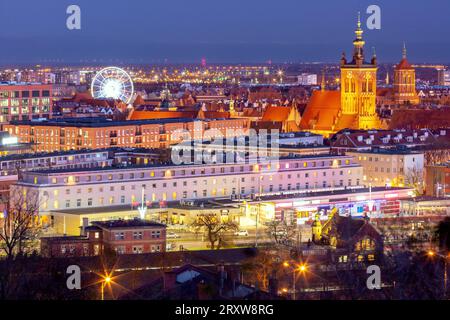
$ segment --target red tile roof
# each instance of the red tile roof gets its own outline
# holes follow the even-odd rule
[[[396,70],[409,69],[414,69],[411,65],[406,58],[403,58],[398,65],[397,64],[395,68]]]
[[[288,119],[290,111],[291,111],[291,107],[272,106],[268,106],[264,112],[262,119],[262,121],[277,121],[282,122]]]
[[[341,108],[341,98],[340,91],[317,91],[319,90],[313,92],[312,96],[304,111],[300,125],[300,129],[330,130],[331,130],[337,119]],[[339,127],[344,128],[354,120],[353,116],[349,117],[341,117],[343,122]]]

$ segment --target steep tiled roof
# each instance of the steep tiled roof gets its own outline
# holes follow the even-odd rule
[[[265,111],[262,118],[262,121],[277,121],[282,122],[288,119],[289,114],[291,109],[291,107],[272,106],[268,106]]]
[[[331,130],[339,114],[341,107],[341,98],[340,91],[314,91],[311,98],[304,111],[300,125],[301,129],[312,129],[313,127],[317,130]],[[345,119],[345,123],[353,121],[353,116],[352,119]],[[341,127],[345,127],[345,125]]]
[[[194,111],[131,111],[130,116],[129,114],[128,120],[137,120],[158,119],[181,118],[188,118],[192,119],[196,118],[198,112]]]
[[[414,69],[411,65],[406,58],[403,58],[398,65],[397,64],[395,68],[396,70],[409,69]]]

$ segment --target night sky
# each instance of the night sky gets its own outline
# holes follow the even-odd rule
[[[369,4],[378,4],[382,11],[381,30],[369,30],[364,26],[367,53],[375,45],[379,62],[397,62],[401,57],[402,42],[406,40],[410,61],[450,63],[450,1],[446,0],[369,0],[316,0],[312,1],[300,0],[127,0],[0,0],[0,64],[25,63],[77,63],[97,59],[97,63],[161,63],[198,62],[204,56],[209,63],[226,62],[230,63],[279,62],[338,62],[342,51],[351,52],[357,13],[361,10],[363,23],[367,18],[366,9]],[[74,3],[81,7],[82,29],[78,31],[69,31],[66,27],[66,7]]]

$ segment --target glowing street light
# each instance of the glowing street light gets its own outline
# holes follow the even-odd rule
[[[103,279],[101,283],[101,299],[103,302],[104,298],[104,289],[106,285],[110,285],[112,281],[112,278],[108,275],[106,275]]]
[[[303,264],[299,266],[298,269],[300,272],[305,272],[307,270],[307,266],[304,264]]]
[[[445,255],[438,252],[432,251],[434,250],[430,250],[427,252],[427,256],[430,258],[432,258],[436,256],[440,258],[444,261],[444,295],[448,294],[447,293],[447,291],[448,283],[447,285],[448,279],[448,271],[447,273],[448,265],[448,260],[450,260],[450,254]]]
[[[293,268],[291,267],[290,263],[286,261],[282,263],[285,268],[291,268],[292,273],[293,277],[292,282],[292,291],[293,291],[292,295],[292,299],[295,300],[296,298],[296,272],[303,273],[304,275],[308,268],[306,263],[303,263]]]

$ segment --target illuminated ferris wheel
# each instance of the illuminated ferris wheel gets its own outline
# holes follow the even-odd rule
[[[91,86],[91,92],[94,98],[99,99],[105,98],[108,99],[118,99],[128,104],[131,100],[133,96],[134,92],[134,88],[133,83],[131,78],[127,72],[120,68],[114,67],[108,67],[99,71],[95,76],[92,81]]]

